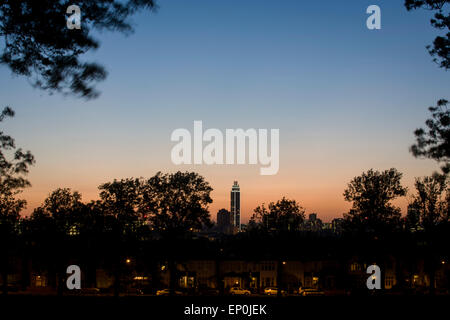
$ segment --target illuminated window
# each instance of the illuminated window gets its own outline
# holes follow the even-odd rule
[[[79,235],[79,229],[78,225],[75,224],[73,225],[69,228],[68,235],[72,236],[76,236]]]
[[[33,276],[34,280],[35,287],[46,287],[47,283],[46,285],[46,277],[44,276],[38,275]]]
[[[387,276],[385,280],[385,288],[391,288],[394,284],[394,278],[391,276]]]
[[[359,271],[361,270],[360,265],[357,263],[355,262],[351,264],[350,269],[352,272]]]

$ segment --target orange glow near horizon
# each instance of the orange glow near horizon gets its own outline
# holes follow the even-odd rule
[[[290,170],[281,167],[279,174],[274,176],[259,176],[257,167],[246,166],[193,166],[188,168],[173,166],[162,172],[187,171],[194,171],[204,176],[213,188],[212,196],[213,202],[209,207],[212,220],[216,220],[216,213],[220,208],[230,209],[230,193],[232,184],[235,179],[239,182],[241,190],[241,223],[247,223],[255,208],[263,203],[275,202],[283,197],[296,200],[305,210],[305,214],[316,213],[325,223],[340,216],[350,208],[351,204],[345,201],[342,194],[350,180],[364,171],[360,169],[333,171],[333,176],[328,169],[316,172],[304,170]],[[61,168],[43,165],[33,168],[29,177],[33,186],[25,190],[21,197],[28,201],[27,209],[22,214],[29,215],[33,209],[41,205],[50,192],[55,189],[67,187],[81,192],[83,201],[87,202],[98,199],[98,186],[105,182],[127,177],[139,177],[140,168],[116,170],[112,167],[103,166],[97,170],[75,165],[69,170],[61,170]],[[414,191],[413,185],[415,176],[425,175],[430,166],[430,162],[417,161],[418,167],[412,169],[413,174],[404,174],[403,184],[408,187],[410,193]],[[395,205],[400,206],[404,215],[408,202],[408,196],[394,201]],[[149,177],[157,172],[156,168],[145,177]],[[112,175],[117,171],[118,175]],[[403,172],[407,170],[398,169]]]

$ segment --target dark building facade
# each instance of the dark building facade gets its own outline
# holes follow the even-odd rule
[[[219,231],[224,233],[231,234],[233,230],[233,224],[234,226],[233,220],[233,216],[232,218],[231,212],[225,209],[220,209],[217,213],[217,224]]]

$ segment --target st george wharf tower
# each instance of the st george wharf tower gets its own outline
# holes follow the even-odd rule
[[[239,231],[241,226],[240,219],[240,188],[238,184],[238,181],[234,181],[231,192],[231,211],[230,209],[232,219],[232,223],[235,228]]]

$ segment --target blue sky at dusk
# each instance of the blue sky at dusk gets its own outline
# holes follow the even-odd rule
[[[317,212],[325,221],[341,215],[350,206],[343,201],[342,193],[351,178],[370,168],[381,170],[395,167],[404,173],[403,183],[412,190],[414,177],[428,175],[438,167],[434,162],[414,159],[407,149],[414,141],[413,130],[422,125],[428,116],[427,107],[448,96],[450,81],[448,74],[434,63],[424,47],[438,35],[428,22],[432,13],[425,11],[406,12],[402,1],[212,1],[160,0],[158,12],[140,14],[134,18],[136,33],[127,36],[105,32],[95,34],[102,46],[85,57],[103,64],[109,72],[108,78],[96,87],[103,93],[99,98],[89,101],[33,89],[26,78],[16,77],[4,66],[0,67],[0,94],[2,106],[10,105],[16,112],[16,117],[4,123],[4,131],[15,138],[18,145],[32,151],[37,161],[29,176],[32,186],[23,195],[29,201],[28,212],[41,203],[50,191],[58,187],[69,187],[80,191],[86,201],[97,197],[98,184],[117,178],[136,176],[148,177],[159,171],[194,170],[205,176],[214,189],[212,215],[221,207],[229,208],[229,193],[233,180],[239,180],[242,191],[242,214],[244,222],[259,203],[277,200],[283,196],[296,199],[310,212]],[[193,129],[193,120],[202,120],[204,128],[275,128],[280,129],[280,170],[276,176],[259,176],[259,165],[209,166],[174,166],[170,159],[170,133],[177,128]],[[366,29],[366,8],[372,4],[380,5],[382,14],[382,30]],[[397,203],[404,209],[406,198]]]

